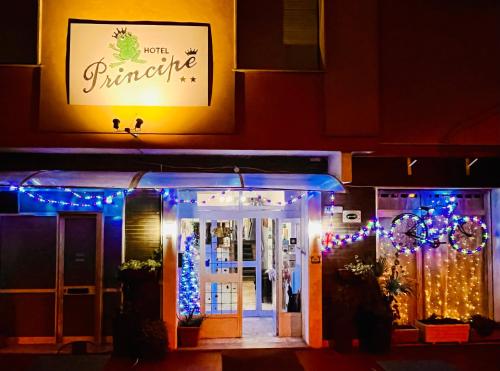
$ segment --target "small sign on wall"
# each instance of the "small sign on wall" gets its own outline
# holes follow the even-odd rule
[[[335,214],[339,214],[343,212],[343,206],[331,205],[329,206],[325,206],[324,209],[324,214],[329,215]]]
[[[361,211],[359,210],[344,210],[342,213],[342,222],[345,223],[361,223]]]
[[[311,256],[310,258],[311,264],[320,264],[321,262],[321,256]]]

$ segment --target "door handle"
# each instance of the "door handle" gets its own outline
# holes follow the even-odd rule
[[[64,293],[68,295],[85,295],[90,293],[90,289],[88,288],[83,288],[79,287],[81,288],[65,288]]]

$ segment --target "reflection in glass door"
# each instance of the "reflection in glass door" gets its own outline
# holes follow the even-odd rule
[[[274,284],[276,277],[275,251],[276,239],[276,220],[269,218],[243,218],[243,308],[245,317],[269,317],[273,316],[273,310],[275,302],[275,289]]]

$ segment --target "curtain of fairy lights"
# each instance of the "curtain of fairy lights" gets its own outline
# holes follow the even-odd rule
[[[485,263],[484,251],[478,254],[468,255],[461,255],[452,250],[449,245],[443,245],[439,248],[425,250],[423,254],[423,269],[425,317],[435,314],[441,316],[467,320],[474,314],[487,315],[486,290],[487,288],[484,281],[486,264]]]

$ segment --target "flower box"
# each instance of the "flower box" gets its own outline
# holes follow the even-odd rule
[[[416,326],[420,331],[421,340],[427,343],[456,342],[460,343],[467,342],[469,338],[470,326],[469,324],[426,324],[420,321],[416,321]]]
[[[500,341],[500,328],[495,328],[491,334],[486,336],[480,336],[476,330],[472,328],[471,327],[469,341],[472,342],[483,342],[496,341]]]
[[[393,329],[392,338],[392,344],[401,344],[418,343],[419,339],[419,329],[415,327],[411,326],[401,327]]]

